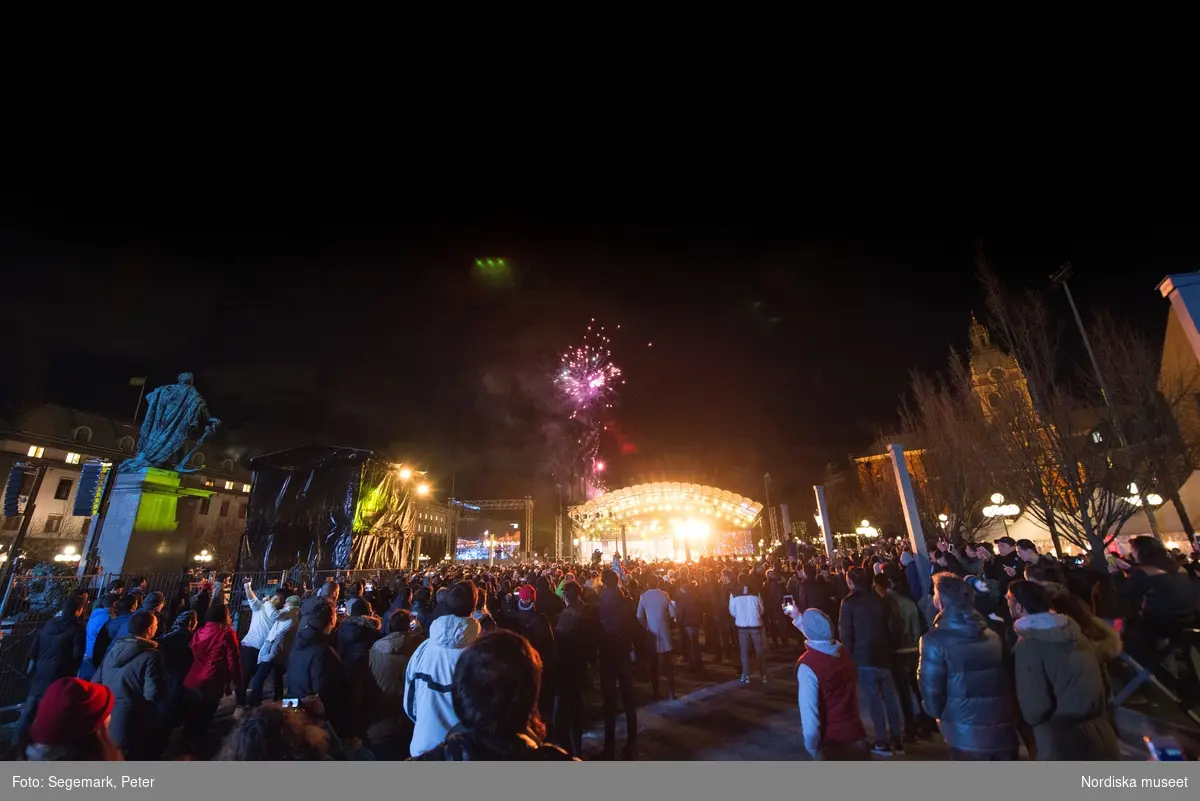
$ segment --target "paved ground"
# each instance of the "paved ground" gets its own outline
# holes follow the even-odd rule
[[[740,669],[725,665],[705,663],[706,681],[697,683],[689,674],[680,684],[689,691],[674,701],[651,702],[638,708],[639,736],[638,759],[656,761],[775,760],[806,760],[801,734],[794,667],[799,651],[797,646],[780,647],[768,659],[768,682],[764,684],[757,680],[744,687],[737,680]],[[889,759],[924,760],[944,760],[949,757],[945,744],[939,739],[908,746],[906,756]],[[598,717],[596,725],[585,734],[584,758],[596,758],[603,749],[603,723]],[[624,736],[624,719],[622,715],[617,726],[619,748]],[[863,719],[870,733],[870,720]]]

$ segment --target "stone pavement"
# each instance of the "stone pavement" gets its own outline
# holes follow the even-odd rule
[[[808,760],[802,744],[794,666],[800,648],[788,646],[776,650],[767,660],[768,683],[755,679],[748,687],[737,682],[738,668],[706,663],[705,670],[714,680],[672,701],[657,701],[638,708],[639,736],[638,759],[651,761]],[[909,745],[905,756],[872,759],[946,760],[950,754],[944,742],[939,739]],[[584,734],[584,758],[596,758],[603,749],[603,719]],[[618,750],[623,743],[624,720],[622,715],[617,724]],[[869,734],[871,730],[870,721],[864,718]]]

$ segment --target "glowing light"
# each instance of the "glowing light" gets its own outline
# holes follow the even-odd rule
[[[604,461],[597,461],[595,465],[595,470],[598,472],[602,472],[606,470],[606,465]]]
[[[420,484],[416,489],[417,495],[422,497],[427,496],[430,492],[430,488],[428,484]]]
[[[400,466],[398,473],[401,480],[406,481],[410,480],[413,474],[412,469],[406,466]]]
[[[994,493],[990,499],[992,503],[996,505],[1000,505],[1004,503],[1004,496],[1000,493]]]

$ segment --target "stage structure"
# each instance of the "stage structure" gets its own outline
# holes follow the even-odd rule
[[[265,571],[290,570],[300,565],[311,570],[348,569],[400,569],[407,554],[419,552],[421,540],[449,535],[449,510],[426,497],[430,492],[419,471],[377,458],[371,450],[340,447],[304,446],[252,458],[253,481],[247,517],[238,560],[238,570]]]
[[[517,499],[482,500],[465,500],[451,499],[450,506],[454,519],[455,559],[470,561],[488,561],[490,552],[502,561],[531,557],[533,552],[532,531],[535,505],[531,496]],[[518,512],[524,520],[515,522],[503,515],[491,514],[497,512]]]
[[[619,489],[568,509],[568,516],[573,524],[572,538],[580,538],[579,556],[586,561],[598,549],[606,560],[622,549],[622,528],[629,556],[650,560],[692,561],[701,556],[752,556],[755,552],[754,528],[761,524],[763,505],[748,498],[715,487],[675,482],[658,482]]]

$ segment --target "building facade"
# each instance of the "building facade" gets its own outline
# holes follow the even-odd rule
[[[0,474],[6,479],[15,462],[31,460],[48,466],[34,505],[24,547],[31,563],[51,558],[69,545],[80,552],[95,518],[72,515],[82,464],[97,457],[118,464],[134,455],[138,434],[135,425],[82,411],[48,404],[29,409],[10,420],[0,420]],[[182,474],[181,486],[206,489],[216,494],[207,499],[181,498],[178,507],[178,533],[189,541],[188,553],[194,555],[205,549],[214,557],[211,565],[232,567],[245,524],[251,484],[251,473],[239,464],[237,458],[221,449],[219,437],[215,442],[210,438],[192,460],[195,473]],[[21,489],[20,514],[0,520],[0,544],[8,551],[22,524],[34,482],[31,475]]]

